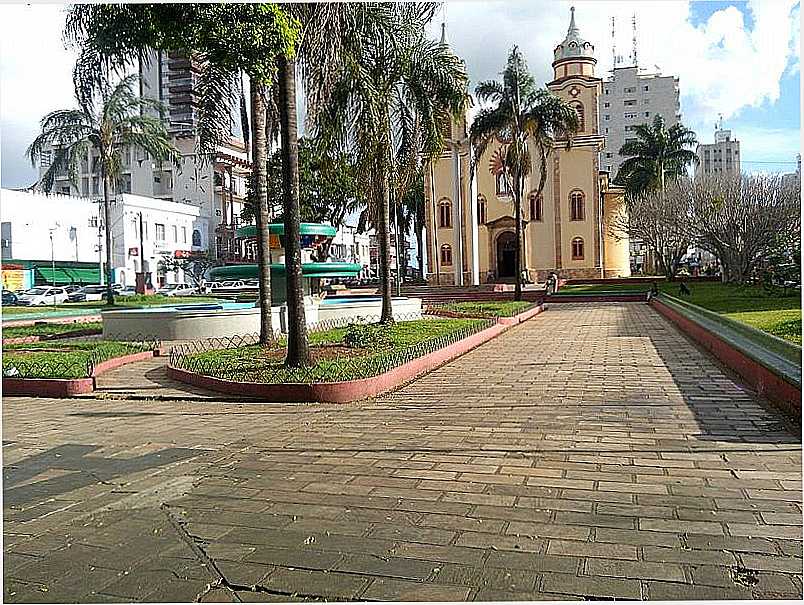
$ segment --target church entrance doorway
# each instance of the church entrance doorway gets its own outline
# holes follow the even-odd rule
[[[515,260],[516,248],[516,233],[508,231],[501,234],[497,240],[497,276],[502,279],[511,278],[515,278],[516,274]]]

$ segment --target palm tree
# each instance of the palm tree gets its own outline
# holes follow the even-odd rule
[[[663,117],[656,113],[651,125],[641,124],[634,128],[636,140],[625,143],[619,151],[619,155],[628,157],[620,167],[615,182],[624,186],[628,194],[636,194],[657,189],[664,191],[667,177],[675,178],[684,175],[688,164],[697,164],[698,160],[697,155],[690,148],[697,144],[696,133],[679,123],[667,129]]]
[[[547,175],[547,160],[556,139],[566,139],[569,146],[572,135],[579,129],[579,118],[574,108],[558,97],[543,89],[537,89],[534,77],[528,73],[527,65],[517,46],[513,47],[500,81],[487,81],[479,83],[476,89],[476,95],[481,104],[491,104],[479,111],[470,129],[470,139],[473,150],[472,171],[474,171],[490,144],[499,141],[504,144],[499,156],[503,176],[513,196],[516,235],[515,262],[516,271],[515,300],[522,300],[522,213],[521,202],[525,177],[530,173],[532,151],[539,154],[540,174],[537,194],[542,193]]]
[[[360,186],[369,205],[367,216],[377,232],[379,243],[382,304],[381,323],[392,323],[390,264],[390,210],[397,199],[402,199],[413,182],[422,164],[440,153],[444,146],[444,135],[450,119],[465,108],[467,79],[464,66],[446,45],[429,40],[424,35],[424,28],[434,14],[435,5],[406,3],[383,5],[392,17],[393,27],[375,29],[364,37],[360,46],[352,50],[352,60],[343,64],[331,88],[331,94],[315,117],[313,128],[319,141],[327,148],[343,147],[363,169],[360,173]]]
[[[46,191],[51,191],[57,174],[66,169],[71,181],[76,185],[79,162],[86,159],[91,149],[97,153],[103,189],[106,262],[107,304],[114,305],[110,204],[111,189],[119,190],[122,164],[121,155],[125,149],[140,149],[146,151],[157,161],[169,160],[178,165],[181,157],[172,144],[161,117],[164,108],[159,102],[140,97],[133,92],[132,87],[138,80],[138,75],[129,75],[113,85],[107,80],[99,80],[99,87],[88,96],[76,90],[78,109],[57,110],[49,113],[41,121],[41,132],[28,147],[26,154],[35,166],[46,149],[53,151],[51,164],[37,183]]]

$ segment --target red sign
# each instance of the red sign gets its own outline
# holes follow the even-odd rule
[[[128,249],[128,255],[131,256],[139,256],[139,249],[135,247]]]
[[[174,254],[174,258],[180,259],[183,258],[189,258],[192,254],[192,252],[188,250],[175,250]]]

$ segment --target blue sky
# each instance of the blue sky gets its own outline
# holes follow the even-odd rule
[[[538,82],[551,80],[552,49],[566,34],[571,3],[576,7],[576,22],[583,36],[595,45],[598,75],[604,77],[611,66],[610,17],[616,17],[617,53],[627,55],[631,47],[631,17],[637,15],[640,66],[659,66],[663,74],[679,76],[683,122],[696,131],[700,142],[711,142],[718,113],[724,113],[724,124],[740,141],[745,171],[794,171],[796,154],[800,152],[800,17],[800,4],[794,0],[752,0],[748,2],[687,2],[679,0],[656,2],[617,0],[526,0],[482,1],[450,0],[432,25],[432,36],[440,35],[441,16],[446,20],[449,40],[456,53],[466,61],[473,88],[477,81],[497,77],[513,44],[520,45]],[[70,76],[74,55],[62,47],[63,5],[2,4],[0,14],[0,184],[12,188],[29,186],[37,176],[24,156],[24,150],[37,133],[38,121],[48,111],[73,106]]]

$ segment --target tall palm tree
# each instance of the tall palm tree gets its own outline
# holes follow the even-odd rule
[[[625,143],[619,151],[619,155],[627,157],[620,167],[615,182],[624,185],[627,193],[637,194],[656,189],[664,191],[667,179],[683,176],[688,165],[698,163],[697,155],[690,149],[697,144],[696,133],[679,123],[667,129],[663,117],[656,114],[651,124],[642,124],[634,127],[635,140]]]
[[[121,155],[125,149],[139,149],[147,151],[155,160],[169,160],[178,165],[181,157],[173,145],[160,115],[155,116],[148,112],[162,113],[164,109],[160,102],[140,97],[133,92],[132,87],[138,80],[138,75],[129,75],[113,85],[107,80],[100,80],[98,88],[89,96],[75,91],[79,109],[57,110],[49,113],[41,121],[41,131],[25,152],[35,166],[46,149],[53,152],[51,164],[38,183],[46,191],[51,191],[57,174],[66,169],[72,183],[77,184],[78,164],[87,158],[91,149],[97,152],[103,190],[106,261],[107,304],[114,305],[110,202],[111,188],[119,192],[122,168]]]
[[[351,154],[364,169],[360,174],[360,185],[370,206],[367,214],[377,233],[379,243],[382,304],[381,323],[393,323],[390,269],[390,211],[396,200],[402,198],[413,182],[423,162],[435,157],[444,148],[444,134],[450,119],[462,111],[466,100],[467,77],[464,66],[446,45],[429,40],[424,36],[424,27],[431,20],[436,9],[435,4],[386,4],[383,8],[391,14],[394,27],[376,29],[363,39],[360,47],[352,50],[352,60],[343,64],[331,88],[332,92],[311,123],[318,139],[325,147],[341,147]]]
[[[499,141],[504,144],[499,156],[503,176],[513,197],[516,235],[515,262],[516,271],[515,300],[522,300],[522,210],[521,203],[525,178],[529,175],[532,163],[532,153],[537,153],[540,161],[540,171],[538,193],[542,192],[547,178],[547,159],[557,139],[566,139],[569,146],[572,136],[579,128],[578,114],[568,103],[544,89],[537,89],[534,77],[528,71],[527,63],[518,48],[514,46],[509,56],[501,81],[483,81],[476,88],[476,96],[481,104],[489,104],[478,112],[470,129],[470,140],[473,150],[472,169],[473,173],[490,144]]]

